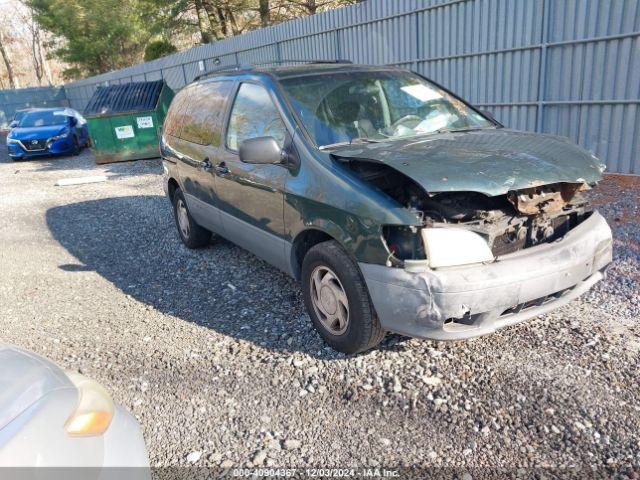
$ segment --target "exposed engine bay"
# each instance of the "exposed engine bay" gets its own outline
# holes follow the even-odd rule
[[[491,197],[477,192],[454,192],[428,193],[414,181],[391,167],[382,164],[358,160],[341,159],[357,176],[381,190],[417,216],[424,227],[445,226],[459,226],[481,235],[487,242],[494,256],[498,257],[544,243],[551,242],[562,237],[573,228],[589,217],[591,209],[582,191],[590,188],[586,183],[560,183],[538,186],[509,192],[505,195]],[[390,253],[390,263],[399,267],[405,260],[426,259],[423,243],[415,227],[384,227],[383,235]]]

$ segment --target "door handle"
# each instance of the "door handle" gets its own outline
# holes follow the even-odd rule
[[[205,158],[202,163],[201,166],[202,170],[206,172],[211,171],[211,170],[213,167],[211,163],[210,162],[209,158]]]
[[[217,175],[224,175],[229,173],[230,171],[225,162],[222,162],[215,166],[215,171]]]

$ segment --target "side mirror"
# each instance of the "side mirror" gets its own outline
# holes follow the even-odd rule
[[[14,120],[12,121],[11,121],[9,125],[9,129],[13,129],[13,128],[17,127],[19,122],[15,120]]]
[[[485,110],[479,110],[484,116],[489,118],[490,119],[494,121],[497,121],[493,115],[491,111]]]
[[[239,147],[239,157],[242,162],[252,164],[281,164],[285,158],[283,151],[274,138],[270,136],[266,137],[259,137],[246,140],[242,142]]]

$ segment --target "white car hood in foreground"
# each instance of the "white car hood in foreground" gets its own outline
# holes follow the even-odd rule
[[[41,357],[14,347],[0,344],[0,430],[7,425],[19,415],[45,396],[55,390],[71,388],[75,388],[63,371],[54,364]]]
[[[21,349],[0,344],[0,467],[68,467],[67,470],[43,470],[35,477],[50,478],[52,472],[59,472],[55,478],[76,479],[87,479],[149,480],[148,457],[140,428],[136,420],[116,403],[114,416],[105,434],[89,436],[71,436],[64,430],[65,423],[78,404],[78,390],[62,369],[46,359]],[[31,469],[24,469],[26,476],[18,478],[33,478]],[[130,467],[106,469],[110,467]]]

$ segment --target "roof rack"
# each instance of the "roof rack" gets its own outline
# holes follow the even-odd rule
[[[241,71],[251,71],[256,67],[270,65],[279,65],[287,63],[323,64],[353,64],[351,60],[341,59],[330,60],[324,59],[282,59],[252,64],[236,64],[221,66],[214,68],[196,76],[192,81],[197,81],[210,75],[226,72]],[[214,61],[219,66],[220,61],[217,57]]]
[[[196,76],[192,81],[197,81],[210,75],[228,71],[237,71],[252,70],[254,66],[247,64],[232,64],[234,65],[219,66],[221,67],[214,68]]]
[[[349,60],[343,59],[336,59],[332,60],[322,59],[282,59],[266,62],[262,62],[254,65],[258,66],[263,65],[277,64],[290,63],[295,63],[318,64],[352,64],[353,62]]]

